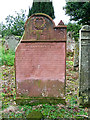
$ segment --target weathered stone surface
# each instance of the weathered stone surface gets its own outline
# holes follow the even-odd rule
[[[11,35],[13,36],[8,36],[5,38],[7,43],[8,43],[8,46],[10,49],[15,51],[15,49],[19,42],[20,38],[17,36]]]
[[[66,65],[65,60],[66,62],[66,27],[65,25],[61,25],[55,26],[55,25],[53,21],[48,15],[44,14],[34,14],[26,21],[25,26],[25,31],[23,36],[16,50],[15,57],[16,77],[17,95],[17,99],[20,99],[21,96],[25,96],[25,98],[30,97],[37,97],[41,98],[46,97],[64,98],[65,86],[65,79]]]
[[[85,26],[84,25],[80,31],[80,36],[79,47],[80,45],[79,52],[79,71],[80,77],[79,75],[80,79],[79,77],[80,81],[80,85],[79,83],[80,87],[79,92],[80,93],[80,97],[82,97],[82,101],[81,103],[86,105],[87,103],[89,108],[90,104],[90,26],[86,25]]]
[[[37,15],[33,15],[26,21],[25,28],[25,34],[23,35],[22,42],[25,41],[37,41],[35,40],[40,41],[66,41],[66,28],[65,30],[66,26],[65,25],[61,25],[55,26],[55,24],[52,20],[52,18],[47,15],[45,16],[47,17],[42,17],[46,14],[41,15],[43,14],[38,15],[40,14],[35,14]]]

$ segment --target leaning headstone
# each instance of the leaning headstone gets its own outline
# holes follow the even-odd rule
[[[80,103],[81,104],[85,106],[90,107],[90,26],[88,25],[86,25],[82,27],[80,31],[80,35],[79,48],[79,81],[80,79],[79,84],[79,94],[81,99],[79,100],[81,100]]]
[[[74,55],[74,70],[78,70],[79,64],[79,43],[80,42],[76,41],[75,42]]]
[[[57,27],[55,25],[52,19],[52,18],[45,14],[38,13],[33,15],[26,21],[25,26],[25,31],[23,37],[20,42],[16,50],[15,57],[16,78],[17,93],[16,96],[17,102],[21,100],[31,100],[30,104],[31,103],[36,102],[39,100],[45,102],[42,100],[50,100],[47,102],[51,102],[51,100],[59,100],[59,103],[62,98],[62,101],[65,97],[64,92],[65,94],[65,83],[66,59],[66,27],[62,21],[61,20]]]
[[[14,52],[15,50],[15,49],[18,44],[20,40],[20,37],[12,35],[10,36],[6,36],[6,38],[5,38],[7,42],[9,49],[13,50]]]

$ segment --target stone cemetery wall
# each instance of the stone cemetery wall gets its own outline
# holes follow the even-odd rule
[[[90,107],[90,26],[86,25],[85,26],[84,25],[80,31],[80,35],[79,48],[79,80],[80,78],[79,85],[79,94],[81,98],[81,99],[80,103],[88,107]]]
[[[67,34],[67,52],[74,52],[75,45],[75,41],[72,37],[72,32],[69,31]]]
[[[8,48],[15,51],[15,49],[18,44],[20,40],[21,39],[17,36],[11,35],[13,36],[8,36],[4,39],[6,39],[6,43],[4,44],[8,44]]]
[[[16,50],[15,57],[16,77],[17,95],[17,99],[18,101],[21,97],[21,95],[23,96],[27,96],[24,98],[31,97],[36,97],[40,98],[49,97],[61,98],[64,99],[65,85],[66,64],[66,27],[62,21],[61,20],[57,27],[55,25],[52,19],[48,15],[44,14],[38,14],[40,13],[32,15],[26,22],[25,25],[25,31],[23,37],[20,42]]]

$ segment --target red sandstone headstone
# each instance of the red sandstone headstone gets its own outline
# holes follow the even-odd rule
[[[16,97],[17,101],[18,99],[30,97],[30,98],[35,97],[40,98],[49,97],[62,98],[63,100],[64,96],[65,86],[65,82],[66,62],[66,27],[64,24],[60,24],[57,26],[56,27],[53,21],[48,15],[39,13],[33,15],[26,21],[25,26],[25,31],[23,36],[16,50],[15,56],[15,60],[16,80]],[[62,20],[61,23],[63,23]]]

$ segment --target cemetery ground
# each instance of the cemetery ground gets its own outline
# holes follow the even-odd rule
[[[79,85],[79,77],[78,70],[74,71],[73,66],[73,55],[71,54],[67,54],[66,63],[66,105],[64,104],[58,103],[60,104],[41,104],[30,106],[32,105],[17,105],[15,101],[16,97],[15,84],[15,76],[14,61],[14,53],[8,50],[5,51],[4,46],[2,49],[1,45],[2,46],[0,42],[0,52],[1,54],[3,48],[3,62],[0,66],[0,67],[2,70],[2,76],[0,76],[2,80],[1,87],[2,85],[2,91],[0,94],[2,97],[2,109],[1,107],[2,118],[21,118],[26,119],[24,118],[29,118],[29,114],[31,116],[30,112],[31,113],[34,113],[34,116],[37,115],[36,118],[38,118],[44,116],[44,118],[49,119],[53,119],[58,118],[56,119],[63,118],[73,118],[83,119],[88,118],[88,111],[87,107],[85,108],[84,108],[78,104],[79,98],[78,99]],[[33,114],[32,117],[33,119]]]

